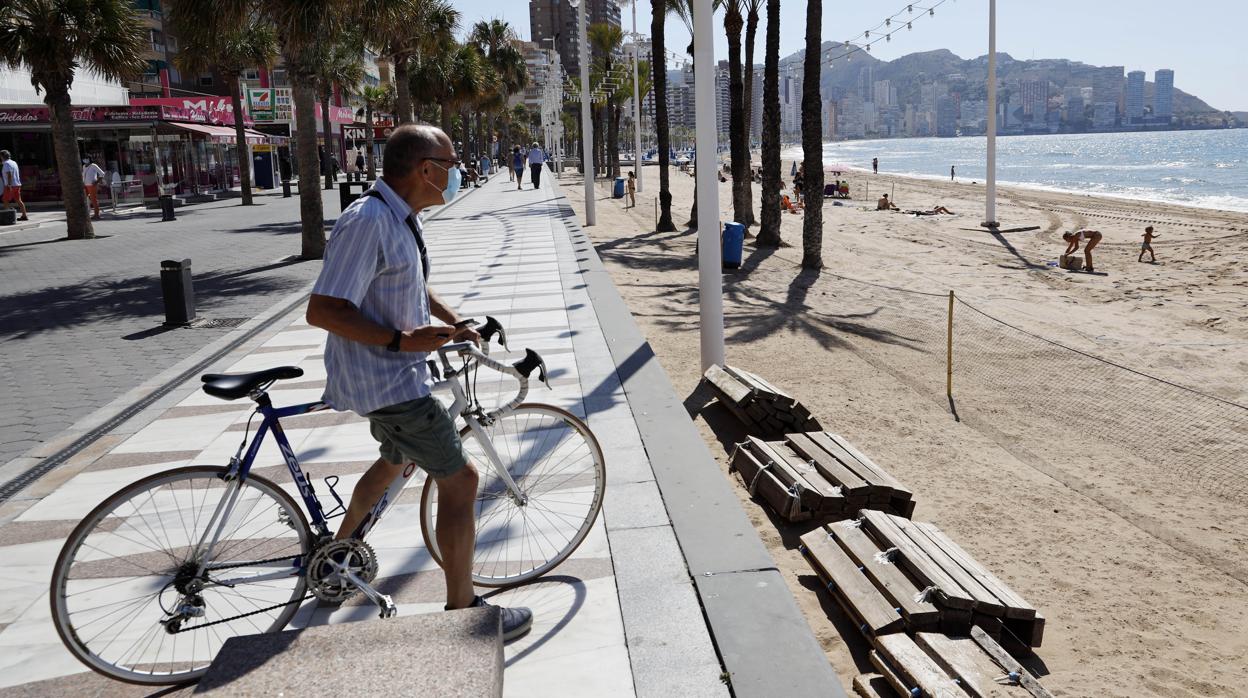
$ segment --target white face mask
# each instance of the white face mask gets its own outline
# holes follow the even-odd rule
[[[446,186],[442,191],[444,203],[449,204],[455,197],[460,187],[462,178],[461,172],[457,165],[446,168],[448,175],[448,181]]]

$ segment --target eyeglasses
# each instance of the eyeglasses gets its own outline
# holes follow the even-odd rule
[[[429,157],[424,159],[438,162],[449,163],[449,167],[457,167],[462,164],[462,160],[458,159],[439,158],[433,157]]]

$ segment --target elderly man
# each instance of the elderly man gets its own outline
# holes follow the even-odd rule
[[[527,155],[528,162],[530,166],[531,176],[531,180],[535,189],[540,189],[540,183],[541,174],[545,161],[545,155],[537,142],[534,142],[531,147]]]
[[[478,471],[465,455],[452,417],[431,393],[432,379],[426,363],[428,353],[453,340],[478,340],[477,334],[426,284],[430,266],[418,213],[425,208],[451,202],[460,184],[459,160],[448,136],[436,127],[407,124],[396,128],[387,140],[382,175],[371,190],[342,212],[328,241],[322,272],[315,285],[307,311],[307,322],[330,332],[325,354],[327,377],[324,400],[336,409],[354,411],[368,419],[373,437],[380,443],[380,456],[356,485],[337,538],[351,538],[390,484],[413,462],[437,481],[439,511],[435,536],[442,552],[447,591],[446,610],[484,606],[487,602],[475,595],[471,578],[475,526],[473,509],[478,487]],[[529,630],[533,614],[527,608],[503,608],[501,613],[504,639],[516,638]],[[446,324],[433,324],[431,315]]]

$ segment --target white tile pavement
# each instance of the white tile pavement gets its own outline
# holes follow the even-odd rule
[[[511,696],[726,695],[718,662],[631,413],[584,285],[576,284],[575,261],[567,230],[558,221],[550,189],[516,191],[497,179],[484,190],[467,197],[428,226],[427,240],[433,265],[432,286],[467,315],[493,314],[510,330],[512,349],[528,346],[544,353],[554,389],[534,388],[529,399],[557,404],[587,417],[604,447],[608,476],[606,504],[589,537],[569,561],[537,583],[495,595],[496,603],[532,606],[536,617],[533,632],[506,647],[505,694]],[[252,403],[240,400],[235,409],[201,392],[194,391],[27,508],[0,533],[0,688],[68,676],[86,671],[62,646],[50,622],[47,589],[56,555],[72,524],[111,492],[146,475],[191,462],[224,464],[237,448]],[[370,537],[378,552],[381,582],[389,583],[402,614],[435,612],[441,608],[441,574],[423,546],[419,532],[418,477]],[[333,505],[320,478],[346,467],[338,487],[344,497],[378,449],[362,420],[347,418],[336,423],[291,422],[286,433],[328,508]],[[286,326],[258,348],[234,358],[231,370],[248,371],[280,365],[300,365],[305,376],[270,391],[276,406],[319,399],[325,333],[304,323],[301,314],[285,319]],[[351,601],[336,610],[305,604],[291,626],[360,621],[377,622],[374,608]],[[510,397],[514,382],[480,376],[482,394]],[[271,439],[261,451],[255,467],[280,466],[281,458]],[[282,487],[294,493],[288,477]]]

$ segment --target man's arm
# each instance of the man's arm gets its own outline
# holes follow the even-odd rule
[[[427,289],[427,294],[431,315],[450,325],[455,326],[464,320],[431,289]],[[479,335],[473,328],[466,326],[454,327],[453,341],[469,340],[478,343]]]
[[[355,342],[372,346],[387,346],[392,340],[396,329],[382,326],[366,318],[356,307],[346,300],[324,295],[312,294],[306,315],[308,323]],[[449,328],[429,325],[417,328],[410,333],[404,335],[400,341],[400,351],[411,352],[426,352],[435,350],[450,340],[453,331]]]

